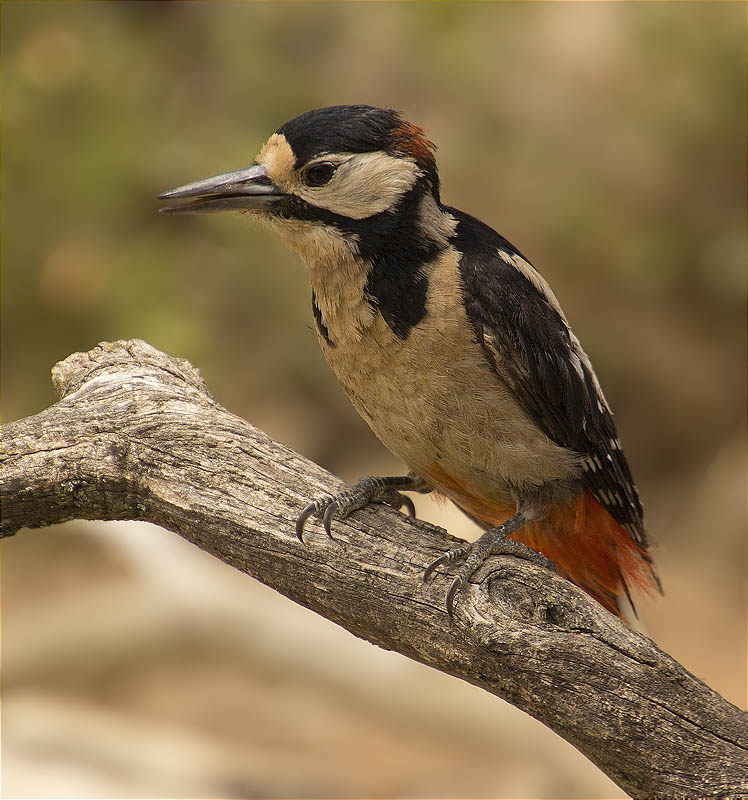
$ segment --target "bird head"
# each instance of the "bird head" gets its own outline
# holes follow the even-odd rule
[[[168,213],[225,211],[230,210],[250,213],[269,223],[299,249],[309,248],[309,239],[324,229],[356,248],[364,240],[367,247],[385,246],[397,228],[410,224],[425,200],[431,207],[439,205],[439,178],[433,154],[434,145],[425,138],[422,129],[403,120],[396,111],[362,105],[346,105],[309,111],[284,124],[269,138],[252,164],[248,167],[184,185],[159,195],[159,199],[180,201],[160,209]]]

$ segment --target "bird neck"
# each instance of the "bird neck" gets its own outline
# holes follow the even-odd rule
[[[364,294],[364,290],[370,266],[359,252],[359,235],[343,232],[336,226],[315,221],[268,217],[262,220],[275,229],[285,243],[300,256],[307,269],[314,296],[315,315],[320,333],[338,343],[351,339],[360,339],[361,333],[372,324],[375,313]]]
[[[352,220],[336,225],[300,220],[283,219],[274,226],[288,245],[300,255],[308,270],[316,304],[315,314],[320,330],[328,332],[329,341],[338,344],[351,340],[358,341],[380,314],[396,337],[404,339],[425,314],[429,266],[449,245],[457,223],[453,216],[442,208],[433,193],[424,187],[415,187],[402,200],[396,209],[361,220]]]

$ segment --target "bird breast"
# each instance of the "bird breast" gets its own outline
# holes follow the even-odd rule
[[[455,494],[448,484],[469,485],[489,501],[507,504],[550,483],[573,481],[579,474],[578,456],[550,441],[524,411],[490,364],[473,334],[463,306],[456,252],[448,247],[428,267],[427,314],[401,340],[363,296],[366,274],[352,266],[343,280],[339,262],[333,281],[312,266],[310,275],[329,341],[320,335],[320,343],[327,360],[358,411],[384,445],[445,494]]]

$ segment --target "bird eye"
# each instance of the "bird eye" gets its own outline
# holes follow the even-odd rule
[[[317,187],[324,185],[330,181],[338,165],[328,162],[318,162],[308,167],[304,172],[303,177],[304,181],[308,186]]]

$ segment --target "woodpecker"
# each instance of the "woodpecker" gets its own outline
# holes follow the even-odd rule
[[[483,222],[442,202],[433,142],[395,111],[363,105],[343,105],[308,111],[277,128],[249,167],[180,186],[158,197],[179,202],[160,209],[169,213],[231,211],[250,213],[276,231],[306,264],[312,288],[312,311],[322,352],[356,408],[383,444],[410,467],[407,476],[366,477],[339,495],[314,500],[299,514],[296,529],[300,539],[308,517],[320,514],[329,535],[333,521],[374,502],[415,511],[404,491],[433,492],[449,499],[485,530],[476,542],[461,544],[435,560],[424,573],[425,580],[441,565],[460,564],[445,598],[450,618],[459,590],[490,554],[510,554],[550,566],[591,595],[609,611],[623,617],[631,586],[662,591],[649,553],[640,500],[610,410],[592,366],[548,283],[514,245]]]

